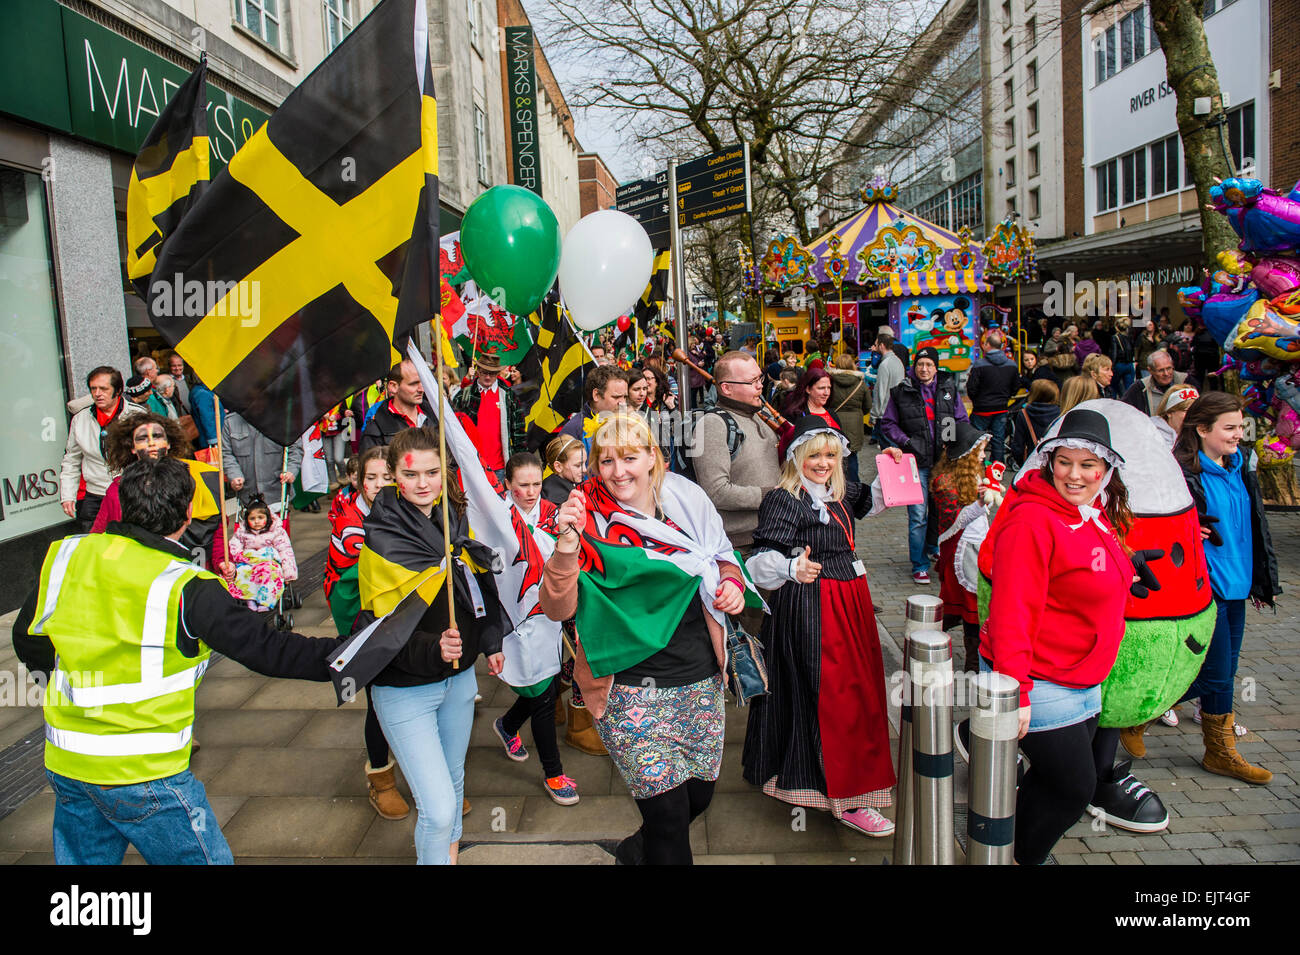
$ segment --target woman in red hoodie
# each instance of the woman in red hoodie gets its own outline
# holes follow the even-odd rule
[[[1095,792],[1101,763],[1113,760],[1114,747],[1097,738],[1100,690],[1115,661],[1125,625],[1124,609],[1134,576],[1134,559],[1122,541],[1133,519],[1118,471],[1124,460],[1111,448],[1109,424],[1097,411],[1079,408],[1067,414],[1057,435],[1044,441],[1038,450],[1046,456],[1043,468],[1020,479],[990,532],[994,581],[988,614],[980,639],[981,667],[1012,676],[1020,682],[1020,745],[1032,765],[1018,791],[1014,856],[1019,865],[1041,864],[1064,832],[1080,818]]]

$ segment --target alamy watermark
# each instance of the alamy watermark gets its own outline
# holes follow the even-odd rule
[[[240,281],[210,280],[205,282],[195,279],[186,280],[182,273],[175,273],[173,277],[154,280],[149,287],[149,306],[153,319],[186,318],[200,320],[210,315],[237,318],[243,327],[252,327],[260,324],[260,281],[247,279]]]
[[[1042,307],[1044,314],[1049,318],[1063,317],[1088,318],[1111,316],[1122,316],[1148,321],[1151,317],[1152,287],[1149,282],[1108,280],[1075,280],[1074,273],[1066,273],[1064,283],[1054,280],[1043,283],[1045,298]]]

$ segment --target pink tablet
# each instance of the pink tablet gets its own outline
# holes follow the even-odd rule
[[[924,501],[924,490],[920,482],[920,477],[914,455],[905,453],[897,464],[890,454],[881,454],[876,456],[879,480],[885,506],[896,506],[920,504]]]

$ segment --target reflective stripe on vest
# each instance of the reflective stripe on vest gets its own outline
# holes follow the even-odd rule
[[[47,724],[45,734],[47,742],[62,750],[85,755],[111,757],[137,756],[168,753],[183,749],[190,742],[193,726],[187,726],[177,733],[144,733],[120,734],[108,736],[54,728]]]
[[[41,617],[29,631],[33,634],[45,634],[45,626],[55,610],[68,565],[75,550],[85,538],[85,535],[75,535],[61,541],[49,573],[46,595]]]
[[[205,660],[197,666],[173,675],[143,682],[118,684],[108,686],[98,685],[73,687],[56,659],[56,668],[53,675],[54,687],[76,707],[93,708],[109,705],[134,703],[197,686],[211,661]]]

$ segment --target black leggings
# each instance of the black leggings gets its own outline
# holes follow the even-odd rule
[[[1030,762],[1030,767],[1019,788],[1016,810],[1014,858],[1019,865],[1038,865],[1043,863],[1060,837],[1078,821],[1095,793],[1098,780],[1104,772],[1108,776],[1114,751],[1104,739],[1098,748],[1097,716],[1083,722],[1052,730],[1028,733],[1019,743]],[[1104,768],[1098,764],[1098,756],[1105,760]]]
[[[368,686],[365,691],[366,705],[366,715],[364,727],[364,737],[367,754],[371,768],[377,770],[381,769],[389,763],[389,747],[373,705]]]
[[[693,778],[665,793],[645,799],[637,799],[636,803],[643,819],[644,850],[647,865],[692,865],[693,861],[689,840],[689,827],[692,821],[707,809],[711,801],[715,785],[715,781]]]
[[[552,679],[545,690],[539,696],[533,697],[520,696],[502,718],[502,726],[508,735],[516,735],[525,721],[531,720],[534,743],[541,762],[545,777],[549,779],[564,774],[556,738],[555,716],[556,680]]]

